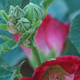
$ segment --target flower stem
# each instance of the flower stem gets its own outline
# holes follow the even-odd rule
[[[38,67],[39,66],[42,64],[41,60],[37,47],[33,47],[32,50],[32,52],[35,56],[38,63]]]
[[[41,22],[42,24],[42,20],[37,21],[36,23],[31,25],[32,27],[31,28],[37,27],[40,26]]]
[[[45,11],[43,18],[42,16],[42,21],[44,19],[48,12],[48,10],[46,8]]]
[[[38,65],[33,68],[35,68],[41,65],[42,63],[39,50],[35,42],[34,37],[33,38],[31,41],[32,43],[32,49],[31,47],[32,51],[33,59],[34,63],[35,63]],[[35,60],[34,61],[34,59],[35,59]],[[36,59],[36,62],[35,61]],[[35,65],[36,64],[34,64],[34,65]]]

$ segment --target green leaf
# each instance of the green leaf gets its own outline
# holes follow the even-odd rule
[[[1,13],[2,17],[6,20],[4,21],[8,21],[8,18],[6,12],[3,10],[1,10]]]
[[[52,2],[56,0],[44,0],[43,4],[42,4],[45,10],[46,9],[52,4],[50,3],[54,3]]]
[[[4,30],[7,30],[7,25],[5,24],[0,24],[0,28]]]
[[[9,40],[9,37],[1,35],[0,34],[0,38],[7,41]]]
[[[70,34],[71,42],[74,44],[80,54],[80,14],[78,15],[73,19],[70,30]]]
[[[72,41],[70,41],[66,50],[66,51],[62,56],[66,55],[70,55],[79,56],[80,58],[80,55],[75,47],[71,42]]]
[[[0,45],[0,54],[4,53],[10,50],[12,50],[18,46],[16,42],[12,39],[10,39],[10,40]]]
[[[0,57],[0,80],[13,80],[14,78],[14,77],[16,70],[12,68]]]

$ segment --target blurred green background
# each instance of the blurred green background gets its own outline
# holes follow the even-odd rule
[[[80,13],[80,0],[55,0],[48,9],[48,13],[52,15],[52,16],[57,18],[61,21],[66,22],[64,21],[71,22],[74,17],[78,14]],[[19,64],[21,61],[25,59],[26,61],[23,65],[21,69],[21,74],[22,72],[23,76],[26,76],[31,77],[31,75],[33,72],[33,70],[30,66],[27,59],[27,56],[20,47],[17,47],[17,48],[13,50],[8,52],[1,55],[0,55],[10,66],[14,66]],[[8,11],[10,6],[11,5],[15,6],[18,5],[22,8],[24,8],[24,6],[26,6],[30,1],[40,6],[40,5],[42,1],[43,0],[0,0],[0,10],[5,10],[7,13],[8,15]],[[73,44],[70,43],[66,52],[66,54],[71,55],[73,55],[80,56],[79,54],[73,45]],[[11,34],[9,32],[5,31],[4,31],[0,29],[0,35],[4,35],[10,37],[8,38],[13,38]],[[2,18],[0,14],[0,23],[6,23]],[[1,39],[0,40],[0,44],[4,43],[5,41]],[[15,80],[17,80],[16,78]]]

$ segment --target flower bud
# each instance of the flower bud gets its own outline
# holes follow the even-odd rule
[[[16,19],[19,19],[25,16],[25,14],[23,10],[18,6],[16,6],[14,10],[14,15]]]
[[[23,8],[25,9],[23,9],[25,13],[25,17],[30,21],[33,22],[34,18],[35,20],[36,21],[37,21],[41,19],[43,15],[43,14],[39,6],[35,5],[35,4],[30,3],[25,7]]]
[[[21,17],[20,21],[19,19],[17,25],[15,26],[19,31],[23,33],[29,29],[31,25],[30,21],[27,19],[23,17],[22,19]]]

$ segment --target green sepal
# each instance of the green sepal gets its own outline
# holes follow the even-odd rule
[[[0,38],[6,41],[10,40],[9,39],[9,37],[1,35],[0,34]]]
[[[54,47],[53,47],[48,54],[49,55],[44,55],[46,56],[46,60],[49,60],[53,58],[54,59],[56,59],[56,51]]]
[[[29,60],[30,64],[33,68],[34,69],[39,66],[43,64],[46,60],[49,60],[54,59],[55,61],[56,57],[56,52],[54,48],[52,48],[50,52],[46,55],[44,52],[40,51],[38,47],[36,46],[35,45],[32,49],[32,59]],[[35,63],[36,63],[36,64],[35,65]]]
[[[0,29],[7,30],[7,24],[0,24]]]
[[[1,10],[1,14],[3,18],[4,18],[6,22],[8,22],[8,18],[6,12],[3,10]]]
[[[21,17],[20,21],[19,19],[17,25],[15,26],[20,32],[24,33],[29,30],[29,29],[31,25],[30,21],[27,19],[23,17],[22,19]]]
[[[9,10],[9,14],[11,14],[11,12],[13,12],[15,8],[15,7],[11,5]]]
[[[56,0],[44,0],[42,4],[44,8],[44,9],[48,9],[48,8],[51,4],[52,3]]]
[[[25,16],[25,14],[23,10],[18,6],[16,6],[14,10],[14,15],[16,19],[19,19]]]

